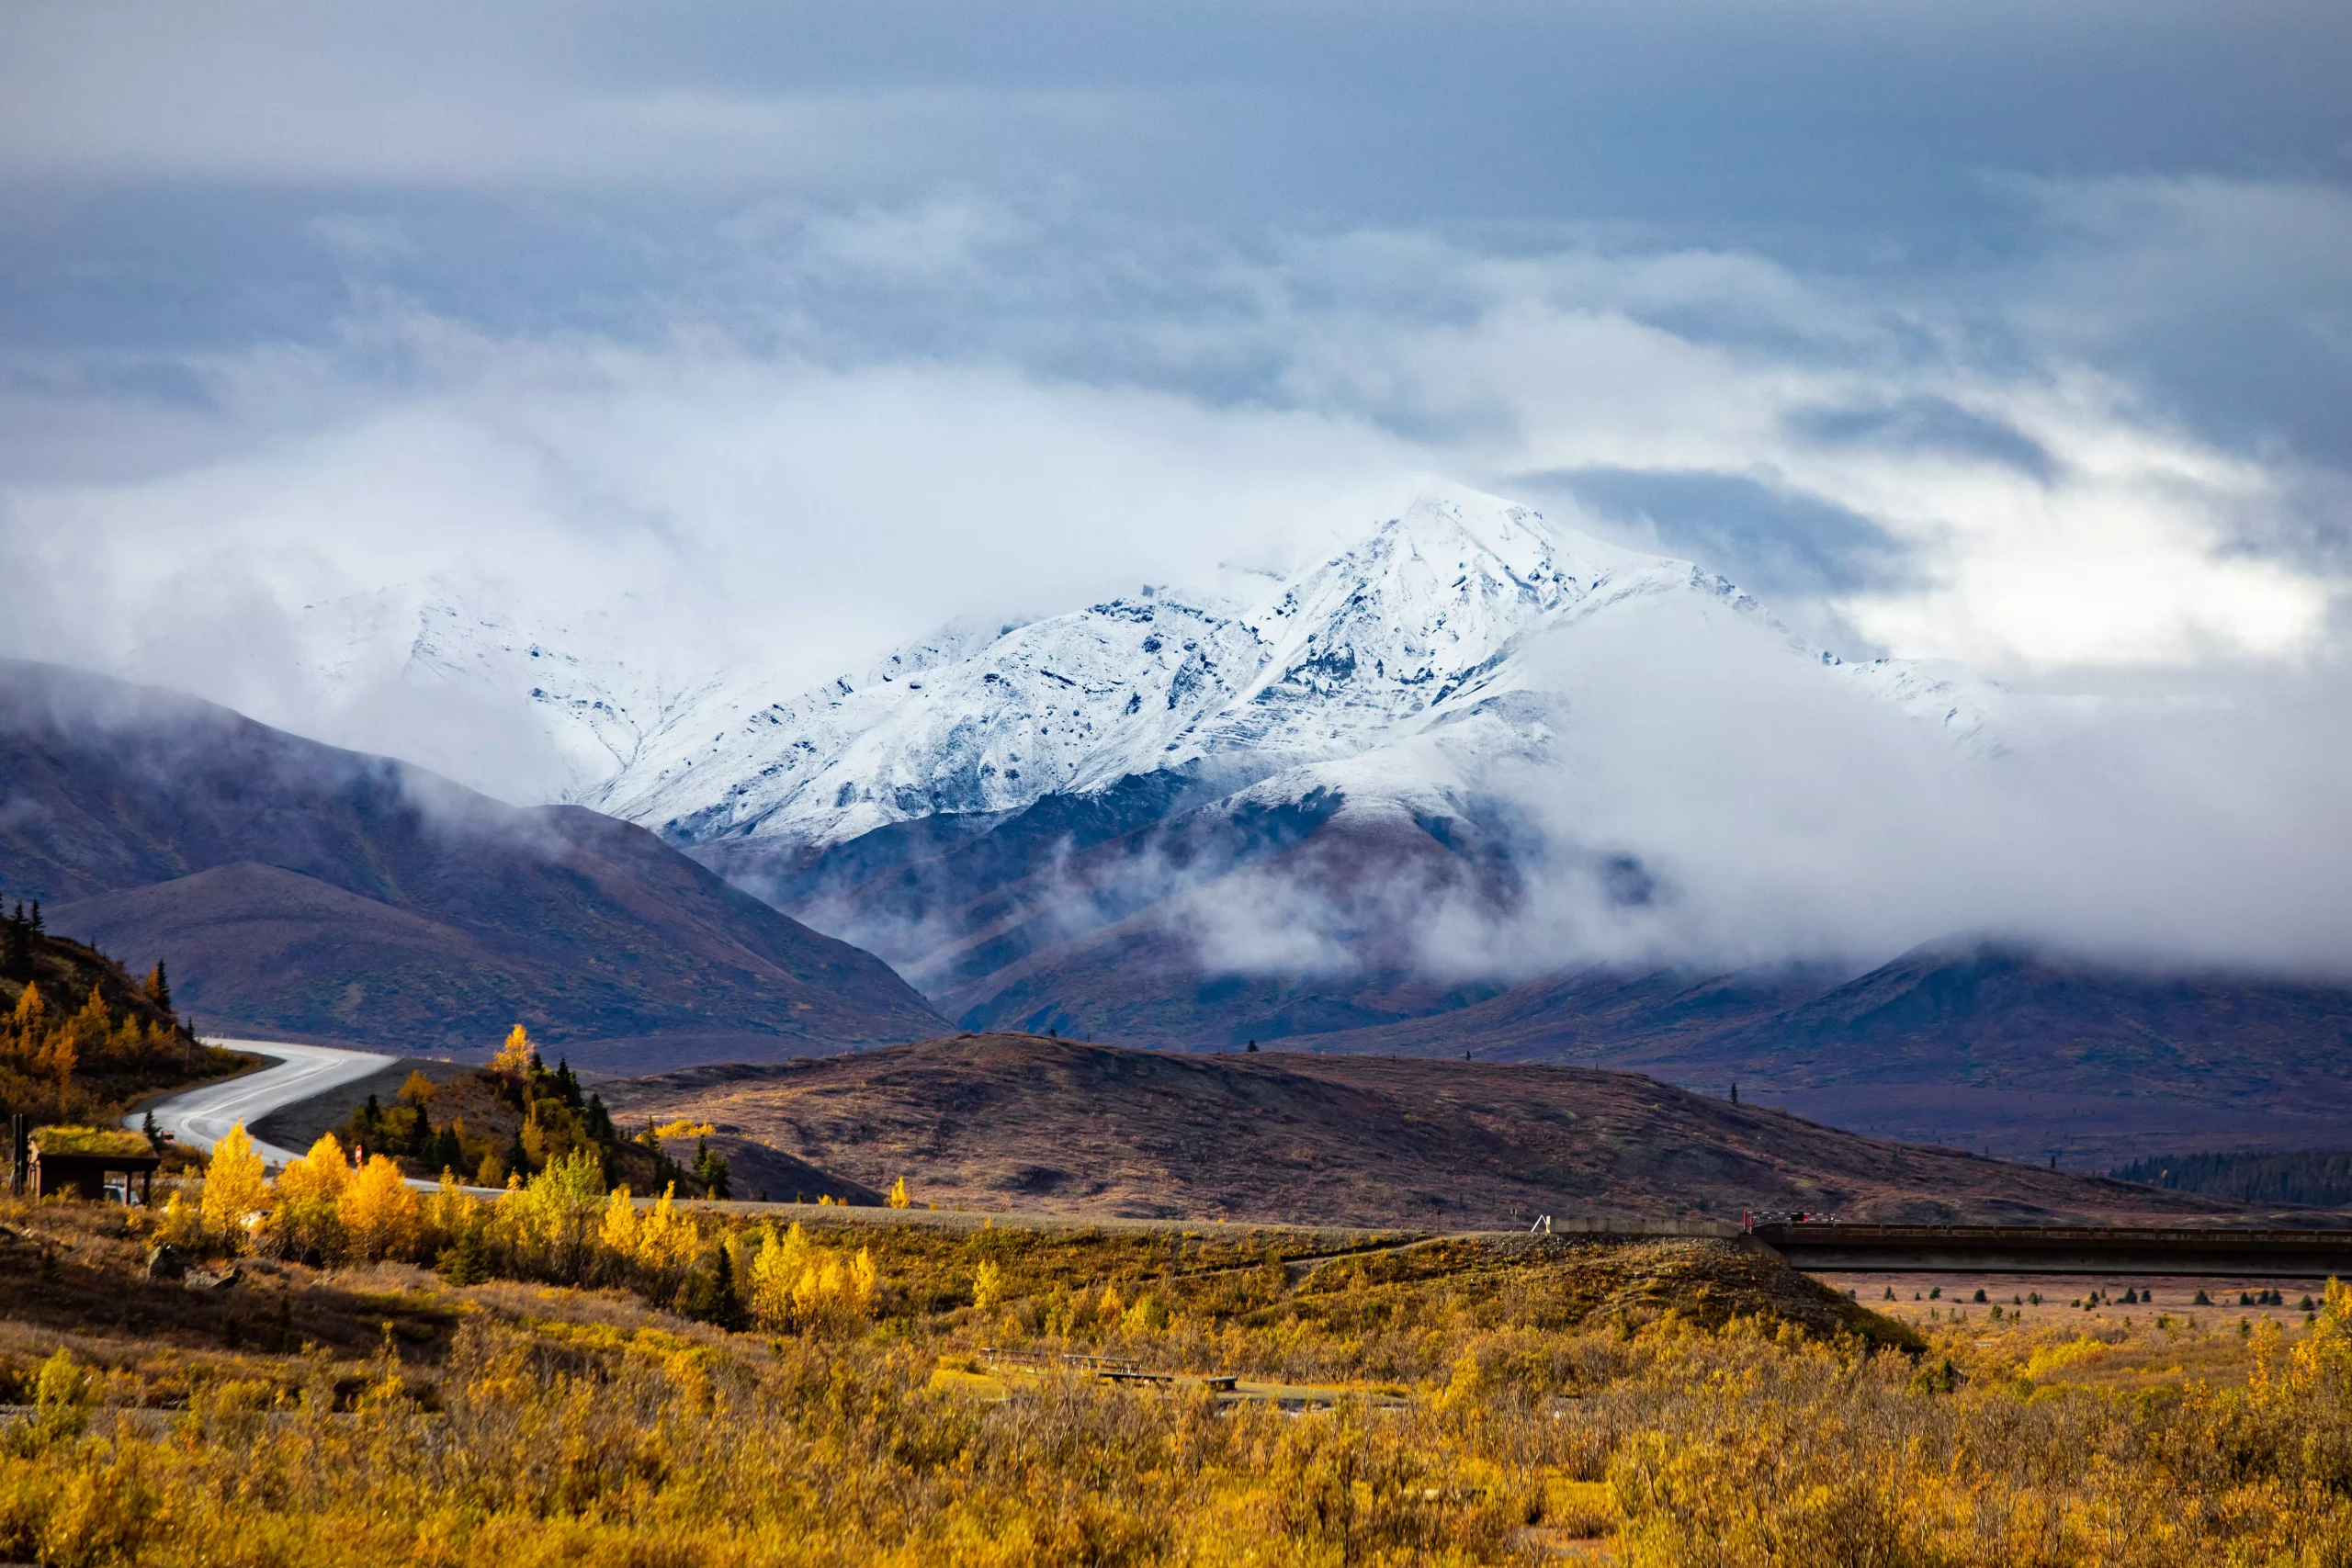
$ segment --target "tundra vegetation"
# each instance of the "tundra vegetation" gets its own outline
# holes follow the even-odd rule
[[[29,1407],[0,1428],[0,1558],[58,1564],[274,1564],[357,1556],[382,1563],[1143,1564],[1541,1562],[1600,1550],[1629,1564],[2320,1564],[2352,1559],[2352,1294],[2333,1284],[2300,1327],[2240,1330],[2225,1309],[2052,1323],[1950,1302],[1906,1326],[1731,1241],[1449,1237],[1241,1227],[1012,1225],[920,1210],[735,1209],[608,1190],[594,1146],[566,1150],[495,1198],[410,1189],[384,1154],[353,1167],[331,1136],[271,1181],[240,1135],[157,1211],[19,1202],[0,1213],[0,1400]],[[1113,1387],[1058,1352],[1238,1381]]]

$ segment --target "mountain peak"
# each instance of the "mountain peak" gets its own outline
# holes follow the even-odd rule
[[[1026,624],[934,637],[785,702],[739,689],[588,796],[589,802],[692,844],[748,838],[824,846],[918,818],[1018,810],[1052,795],[1086,795],[1147,775],[1227,792],[1370,752],[1460,719],[1520,682],[1512,657],[1533,634],[1628,597],[1717,602],[1732,591],[1689,566],[1554,528],[1531,506],[1424,474],[1344,502],[1339,525],[1306,537],[1306,562],[1281,572],[1233,568],[1216,583],[1158,589]],[[1517,747],[1489,723],[1448,743]]]

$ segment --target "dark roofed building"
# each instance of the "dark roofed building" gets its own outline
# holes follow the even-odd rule
[[[121,1173],[127,1199],[131,1177],[139,1178],[142,1204],[148,1199],[153,1172],[162,1162],[144,1135],[134,1132],[78,1126],[52,1126],[37,1129],[31,1134],[28,1169],[30,1194],[37,1201],[44,1196],[103,1199],[108,1175]]]

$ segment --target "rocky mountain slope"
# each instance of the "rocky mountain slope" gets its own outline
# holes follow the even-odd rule
[[[321,746],[192,699],[49,665],[0,660],[0,896],[42,898],[53,931],[92,941],[140,968],[164,957],[178,978],[177,1001],[205,1023],[299,1039],[463,1052],[489,1049],[519,1020],[582,1063],[645,1066],[920,1036],[939,1023],[922,999],[871,955],[797,924],[634,827],[571,806],[515,810],[403,763]]]

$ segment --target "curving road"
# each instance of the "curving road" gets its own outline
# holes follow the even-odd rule
[[[205,1043],[274,1059],[276,1065],[235,1078],[192,1089],[150,1107],[158,1125],[185,1145],[207,1150],[240,1121],[248,1127],[275,1109],[375,1073],[397,1059],[393,1055],[304,1044],[232,1039],[210,1039]],[[273,1166],[299,1157],[301,1151],[288,1150],[255,1140],[255,1150]],[[126,1116],[125,1126],[139,1127],[141,1116]]]

